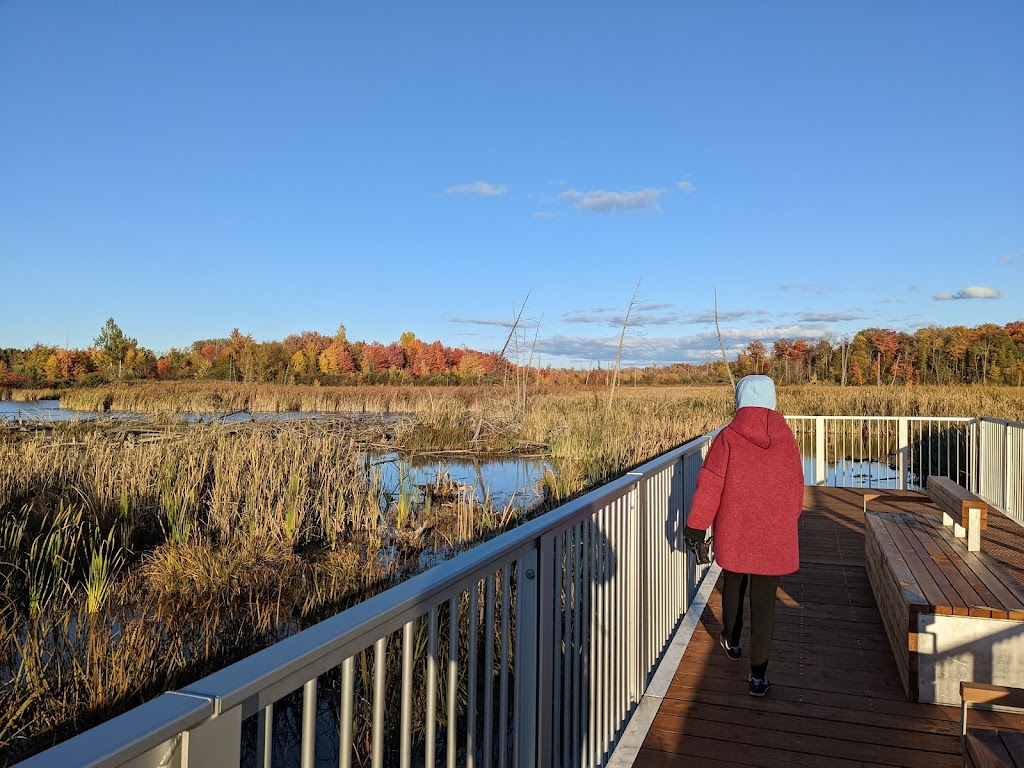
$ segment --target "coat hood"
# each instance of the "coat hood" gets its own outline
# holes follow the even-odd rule
[[[776,408],[776,395],[774,382],[770,377],[762,375],[752,375],[741,378],[737,383],[735,389],[736,410],[752,406],[771,409]]]
[[[754,406],[748,406],[739,409],[729,426],[732,430],[751,443],[762,449],[768,449],[772,444],[773,436],[777,434],[780,429],[789,432],[789,428],[783,416],[771,409]]]

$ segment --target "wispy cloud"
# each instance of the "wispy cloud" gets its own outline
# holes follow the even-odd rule
[[[1011,256],[1007,254],[999,255],[999,260],[1005,263],[1010,264],[1015,263],[1015,259]]]
[[[777,286],[777,290],[785,292],[794,291],[817,294],[823,294],[831,292],[835,289],[830,286],[806,283],[804,284],[782,284]]]
[[[695,188],[693,182],[689,180],[683,180],[677,183],[678,189],[685,193],[691,193],[695,191]]]
[[[568,200],[573,207],[580,210],[599,213],[636,212],[659,211],[659,200],[664,190],[653,188],[646,188],[641,190],[633,191],[613,192],[601,190],[589,191],[580,191],[573,189],[561,193],[560,197]]]
[[[952,294],[946,292],[933,294],[933,299],[938,300],[956,300],[979,299],[1001,299],[1003,295],[1002,291],[982,286],[968,286]]]
[[[492,326],[510,328],[515,324],[515,320],[504,320],[485,318],[474,318],[450,317],[447,322],[461,324]],[[534,321],[520,319],[519,323],[519,327],[536,327],[537,323]]]
[[[536,211],[533,215],[534,217],[541,218],[552,219],[560,216],[556,213],[545,211]]]
[[[617,314],[599,313],[571,313],[563,314],[560,318],[563,322],[573,324],[599,324],[621,328],[625,320],[625,316],[621,311]],[[629,320],[629,327],[670,325],[680,322],[680,317],[674,313],[661,314],[650,312],[639,311],[631,314]]]
[[[477,181],[472,183],[453,186],[446,189],[445,192],[449,194],[465,194],[485,196],[496,196],[505,194],[508,190],[507,185],[501,184],[493,184],[483,181]]]
[[[821,313],[805,312],[797,315],[798,322],[808,323],[826,323],[850,321],[863,319],[863,316],[854,314],[837,312],[835,313]]]
[[[718,313],[719,323],[724,322],[740,320],[750,316],[755,313],[750,310],[731,310],[727,311],[721,310]],[[686,318],[687,322],[697,324],[713,324],[715,321],[715,315],[713,310],[708,310],[698,314],[691,315]]]
[[[912,283],[907,286],[908,291],[913,292],[919,292],[920,288],[917,284]]]

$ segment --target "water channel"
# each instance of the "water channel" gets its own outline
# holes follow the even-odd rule
[[[371,464],[380,469],[383,488],[397,492],[402,484],[411,489],[434,484],[439,474],[446,474],[454,483],[471,489],[474,500],[480,503],[489,498],[492,507],[499,510],[509,504],[527,508],[539,498],[539,481],[551,464],[548,460],[536,457],[439,458],[435,456],[420,456],[408,457],[393,452],[371,455]],[[33,402],[0,401],[0,421],[28,424],[36,424],[49,422],[90,421],[98,419],[130,421],[151,418],[146,415],[124,412],[95,413],[60,409],[59,399]],[[286,413],[184,414],[181,418],[188,421],[215,421],[223,423],[237,423],[251,421],[288,421],[320,418],[321,414],[305,412],[284,412]]]

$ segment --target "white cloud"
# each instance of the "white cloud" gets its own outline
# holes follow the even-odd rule
[[[1011,255],[1004,254],[999,256],[999,260],[1005,263],[1010,264],[1016,263],[1014,259]]]
[[[938,300],[955,300],[978,299],[999,299],[1003,297],[1002,291],[982,286],[968,286],[953,294],[946,292],[938,293],[933,295],[933,299]]]
[[[481,181],[477,181],[472,183],[454,186],[450,187],[445,190],[447,194],[469,194],[485,196],[496,196],[504,194],[508,191],[507,185],[501,184],[492,184],[488,182]]]
[[[830,292],[834,290],[831,286],[806,283],[797,285],[789,284],[782,284],[776,287],[778,290],[786,292],[791,291],[797,291],[816,294],[822,294]]]
[[[683,180],[677,183],[678,189],[685,193],[691,193],[695,191],[695,188],[693,182],[688,180]]]
[[[602,324],[614,327],[621,328],[625,320],[625,314],[594,313],[596,314],[572,313],[562,315],[561,320],[566,323],[581,324]],[[629,320],[629,327],[676,324],[681,319],[675,313],[663,314],[656,314],[652,312],[639,311],[631,314]]]
[[[659,200],[664,190],[653,188],[646,188],[638,191],[611,192],[602,190],[590,191],[580,191],[573,189],[563,192],[560,196],[568,200],[573,207],[581,210],[600,213],[611,212],[634,212],[655,211],[659,210]]]
[[[834,313],[820,313],[806,312],[798,315],[799,322],[809,323],[824,323],[849,321],[863,319],[862,316],[853,314],[836,312]]]
[[[538,218],[545,218],[549,219],[558,217],[558,214],[556,213],[544,211],[536,211],[533,215]]]
[[[718,315],[719,323],[729,321],[740,320],[754,313],[749,310],[719,310]],[[699,324],[715,324],[715,315],[714,310],[707,310],[699,314],[693,315],[687,318],[688,322]]]
[[[448,319],[448,322],[460,324],[465,324],[491,326],[510,328],[515,324],[515,320],[504,320],[480,318],[473,318],[453,317]],[[536,327],[537,322],[520,319],[517,327]]]

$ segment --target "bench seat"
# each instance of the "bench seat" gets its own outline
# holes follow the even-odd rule
[[[961,719],[963,743],[963,754],[966,766],[970,768],[1024,768],[1024,731],[986,728],[969,728],[968,723],[968,710],[970,706],[995,706],[1017,710],[1024,710],[1024,689],[967,682],[963,682],[960,687],[961,697]]]
[[[982,552],[970,552],[936,516],[903,512],[866,512],[865,517],[865,548],[868,577],[895,657],[903,685],[909,700],[956,705],[960,703],[959,683],[964,680],[1017,686],[1024,677],[1024,590],[999,562]]]

